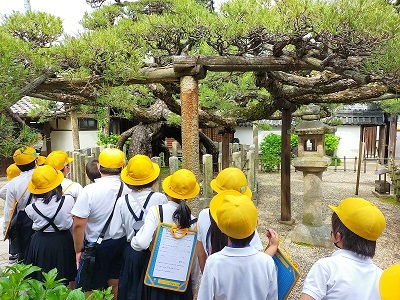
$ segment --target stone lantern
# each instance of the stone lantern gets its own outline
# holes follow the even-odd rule
[[[330,236],[330,225],[323,224],[323,217],[322,213],[324,204],[322,189],[322,175],[329,165],[331,161],[330,157],[325,156],[325,150],[324,135],[335,131],[336,129],[325,124],[319,120],[319,107],[315,105],[310,105],[303,111],[302,122],[291,130],[291,134],[298,134],[298,156],[293,160],[293,164],[296,170],[303,172],[303,210],[302,223],[297,225],[292,232],[292,241],[319,246],[327,246],[331,245]]]

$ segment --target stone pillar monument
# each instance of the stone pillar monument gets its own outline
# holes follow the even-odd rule
[[[291,133],[298,135],[298,156],[293,161],[293,165],[297,171],[302,171],[304,180],[303,199],[303,212],[302,223],[297,225],[291,234],[292,241],[318,246],[323,246],[327,247],[331,245],[330,232],[330,225],[323,223],[322,211],[325,204],[323,200],[322,185],[322,175],[329,165],[331,161],[329,157],[325,156],[324,134],[335,132],[335,129],[323,123],[319,119],[319,107],[315,105],[310,105],[304,110],[301,123],[291,130]]]

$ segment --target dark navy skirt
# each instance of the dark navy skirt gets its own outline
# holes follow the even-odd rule
[[[42,232],[38,231],[33,234],[30,244],[25,257],[25,263],[34,265],[40,267],[44,272],[48,272],[54,268],[57,268],[58,274],[56,279],[65,279],[65,284],[75,280],[77,270],[76,269],[76,259],[72,235],[68,229],[64,231],[56,232]],[[43,276],[40,272],[36,272],[31,275],[31,277],[39,280],[43,280]]]
[[[142,277],[142,275],[146,270],[150,255],[150,250],[137,251],[132,248],[129,242],[124,251],[124,260],[121,272],[119,279],[118,290],[118,300],[141,300],[141,296],[138,293],[138,287]]]

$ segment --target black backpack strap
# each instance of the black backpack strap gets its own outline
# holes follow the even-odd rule
[[[148,195],[143,206],[143,209],[146,209],[147,206],[151,197],[151,196],[155,193],[151,191]],[[144,213],[142,209],[140,216],[139,217],[140,220],[144,219],[143,218]]]
[[[140,220],[136,215],[133,210],[129,203],[128,196],[128,194],[126,194],[125,197],[125,201],[127,205],[128,209],[134,218],[136,222]]]
[[[163,221],[163,210],[162,205],[158,205],[158,209],[159,207],[158,212],[159,210],[160,223],[164,222]]]
[[[121,180],[121,182],[120,187],[116,198],[114,204],[112,211],[103,228],[99,236],[96,241],[96,243],[101,244],[102,241],[105,235],[105,233],[112,219],[114,212],[117,200],[121,196],[124,184]]]
[[[190,226],[196,223],[198,219],[196,218],[195,218],[191,220],[189,224],[190,224]]]
[[[31,203],[33,196],[33,195],[34,194],[30,193],[25,207],[26,207]]]
[[[52,226],[55,231],[58,232],[60,231],[56,225],[55,225],[54,221],[62,206],[64,202],[64,196],[62,196],[61,200],[53,217],[51,218],[50,218],[46,216],[41,212],[38,209],[35,204],[34,202],[32,205],[33,209],[42,217],[48,221],[48,224],[47,224],[38,231],[42,231],[46,230],[49,226]]]

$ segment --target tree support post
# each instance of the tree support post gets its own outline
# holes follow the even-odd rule
[[[291,109],[282,109],[282,133],[281,131],[282,139],[281,164],[281,221],[286,222],[292,222],[291,209],[291,203],[290,168],[290,157],[291,153],[290,151],[291,147],[290,140],[290,135],[288,132],[291,128]]]
[[[199,109],[198,98],[198,80],[192,76],[183,76],[180,80],[181,99],[182,133],[182,163],[183,167],[192,171],[198,180],[200,179],[199,147],[199,117],[198,113]]]

